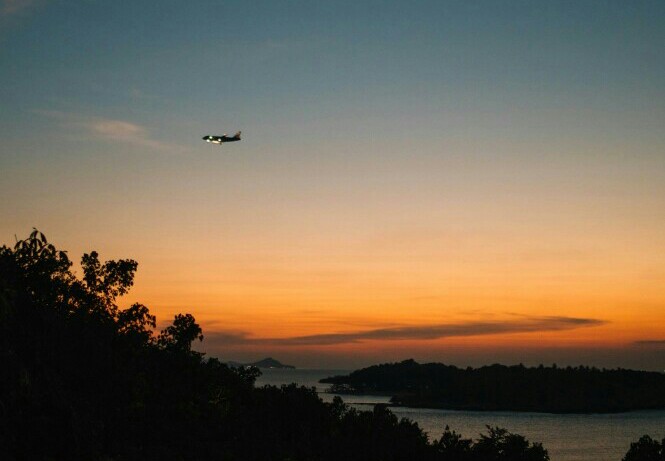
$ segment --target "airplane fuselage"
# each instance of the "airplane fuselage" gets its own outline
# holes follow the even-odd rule
[[[241,140],[239,132],[237,135],[231,136],[224,135],[222,136],[215,136],[207,135],[202,138],[205,141],[210,143],[219,144],[230,142],[235,142]]]

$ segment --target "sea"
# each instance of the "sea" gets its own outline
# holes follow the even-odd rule
[[[486,426],[497,426],[522,435],[532,442],[541,442],[548,451],[552,461],[621,461],[631,444],[646,434],[659,441],[665,438],[665,410],[649,411],[640,411],[612,414],[557,414],[522,412],[495,412],[459,411],[402,407],[389,407],[398,418],[407,418],[417,423],[426,432],[431,440],[438,439],[446,426],[467,438],[477,439],[480,433],[486,433]],[[348,374],[350,370],[262,369],[262,375],[257,379],[256,386],[271,385],[277,386],[293,383],[308,387],[315,387],[322,401],[332,401],[335,395],[328,392],[329,385],[318,383],[320,379],[331,376]],[[389,403],[389,398],[384,396],[359,395],[343,395],[343,401],[360,410],[371,410],[375,404]]]

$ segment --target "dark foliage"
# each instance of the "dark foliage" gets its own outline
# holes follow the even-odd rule
[[[192,350],[192,342],[203,339],[202,330],[191,315],[179,315],[158,336],[153,334],[157,319],[140,303],[121,310],[115,301],[131,288],[137,263],[131,259],[101,263],[96,252],[82,256],[82,279],[75,277],[67,253],[55,249],[37,230],[14,247],[0,249],[0,460],[342,460],[509,460],[540,461],[549,459],[541,445],[528,443],[524,438],[493,427],[476,442],[464,439],[446,429],[441,439],[431,444],[417,424],[405,419],[399,420],[384,406],[376,406],[373,412],[358,412],[337,398],[331,403],[323,403],[312,389],[293,386],[254,388],[254,382],[259,372],[254,368],[231,368]]]
[[[601,370],[584,366],[560,368],[555,365],[551,367],[536,367],[492,365],[479,368],[460,368],[437,363],[419,364],[411,359],[398,363],[378,365],[355,371],[349,375],[328,378],[321,381],[334,384],[334,390],[344,392],[369,393],[381,393],[393,395],[393,402],[410,406],[455,409],[526,411],[561,413],[616,412],[641,409],[665,409],[665,375],[660,373],[619,369],[615,370]]]
[[[488,435],[481,435],[480,439],[475,443],[470,439],[464,439],[446,426],[443,436],[433,444],[446,459],[457,461],[485,460],[490,461],[509,461],[514,460],[535,461],[549,459],[547,452],[539,443],[530,444],[523,436],[510,433],[504,429],[487,426]]]
[[[623,461],[665,461],[665,439],[660,443],[647,435],[645,435],[636,442],[632,443],[629,450],[623,459]]]

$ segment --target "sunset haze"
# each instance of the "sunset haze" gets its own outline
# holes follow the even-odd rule
[[[187,311],[202,325],[205,340],[198,348],[219,359],[248,362],[271,356],[300,367],[346,369],[409,358],[467,366],[494,363],[585,365],[665,370],[665,3],[661,2],[381,2],[158,2],[4,1],[0,13],[0,243],[10,245],[36,227],[74,260],[95,249],[102,259],[132,258],[140,263],[135,284],[121,305],[142,302],[156,315],[160,327]],[[241,131],[243,141],[221,146],[204,143],[200,137]]]

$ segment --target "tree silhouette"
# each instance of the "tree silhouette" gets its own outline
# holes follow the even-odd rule
[[[622,461],[665,461],[665,438],[660,444],[657,440],[653,440],[649,435],[644,435],[636,442],[632,443],[628,451]]]
[[[177,314],[174,319],[173,324],[162,331],[157,339],[157,343],[163,348],[182,352],[190,352],[191,348],[192,342],[196,340],[203,341],[204,337],[201,328],[195,321],[194,317],[190,314]]]
[[[372,412],[357,411],[336,398],[332,403],[323,403],[314,390],[294,385],[256,388],[254,384],[259,372],[256,368],[231,368],[217,360],[192,351],[192,342],[204,339],[201,329],[191,314],[180,314],[157,335],[153,334],[157,321],[146,306],[138,303],[122,309],[117,300],[131,288],[138,265],[131,259],[102,262],[94,251],[82,256],[82,278],[75,275],[67,253],[58,250],[36,229],[26,239],[0,249],[0,457],[4,460],[250,460],[383,461],[412,460],[435,461],[507,459],[518,461],[547,461],[547,452],[538,445],[498,429],[491,429],[488,436],[472,443],[445,432],[441,440],[431,445],[417,423],[396,417],[386,406],[376,406]]]

